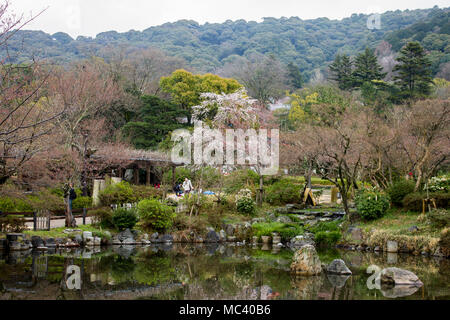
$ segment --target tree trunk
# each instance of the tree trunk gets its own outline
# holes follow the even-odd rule
[[[257,205],[261,207],[263,203],[263,196],[264,192],[263,183],[263,175],[260,175],[259,180],[259,186],[257,198]]]
[[[76,221],[73,216],[72,211],[70,208],[69,199],[69,197],[67,197],[66,201],[67,205],[66,216],[65,224],[66,228],[72,228],[77,227]]]

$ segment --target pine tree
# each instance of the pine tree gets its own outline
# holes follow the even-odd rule
[[[387,73],[383,73],[383,67],[378,64],[377,58],[372,49],[366,48],[364,52],[357,55],[354,64],[355,68],[353,72],[354,86],[357,87],[361,87],[364,83],[369,82],[373,80],[383,80]]]
[[[342,90],[351,90],[353,87],[353,81],[354,83],[352,72],[352,61],[348,55],[341,55],[337,54],[334,61],[329,67],[332,74],[331,79],[338,83],[338,87]]]
[[[303,84],[303,78],[299,68],[296,66],[291,62],[287,65],[288,80],[288,84],[294,89],[298,89],[302,88]]]
[[[431,72],[431,63],[426,55],[424,48],[417,42],[408,42],[401,50],[397,60],[399,63],[394,67],[393,71],[398,72],[394,79],[399,87],[403,98],[410,99],[418,98],[429,95],[431,91],[431,85],[432,81]]]

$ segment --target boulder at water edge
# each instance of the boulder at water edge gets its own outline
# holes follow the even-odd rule
[[[292,263],[290,267],[292,272],[298,275],[316,275],[320,274],[322,270],[321,263],[314,246],[310,245],[306,245],[295,252]]]
[[[395,267],[383,269],[380,275],[380,279],[381,283],[389,285],[397,286],[401,285],[421,287],[423,284],[419,279],[413,272]]]
[[[346,266],[345,262],[341,259],[335,259],[328,265],[326,269],[327,273],[333,274],[344,275],[348,275],[352,274],[351,270]]]

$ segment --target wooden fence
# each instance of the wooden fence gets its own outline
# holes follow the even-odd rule
[[[56,220],[65,219],[65,212],[62,210],[52,212],[48,210],[41,210],[33,212],[0,212],[0,216],[23,216],[26,223],[27,222],[33,222],[33,231],[42,230],[50,230],[50,224],[51,220]],[[83,218],[82,224],[85,225],[86,223],[87,211],[94,209],[92,208],[85,208],[81,209],[73,209],[71,214],[82,213],[78,215],[74,215],[74,218]]]

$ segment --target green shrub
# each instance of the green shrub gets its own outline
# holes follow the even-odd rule
[[[30,212],[34,211],[33,207],[27,199],[7,197],[1,197],[0,200],[0,211],[7,212]]]
[[[314,233],[330,231],[340,231],[339,225],[340,223],[340,221],[336,220],[337,221],[321,222],[320,222],[311,228],[311,231]]]
[[[138,221],[138,217],[136,213],[136,209],[132,208],[131,209],[123,208],[117,208],[113,213],[112,218],[112,222],[115,227],[120,231],[128,228],[130,229],[134,228],[134,227]]]
[[[112,228],[114,227],[113,218],[113,211],[108,207],[104,207],[106,208],[101,208],[94,210],[89,211],[89,214],[93,219],[94,224],[104,228]]]
[[[442,229],[448,227],[450,227],[450,211],[442,209],[435,209],[428,213],[426,216],[433,228]]]
[[[380,218],[384,215],[389,207],[390,201],[389,196],[383,193],[375,191],[370,191],[366,190],[361,192],[356,196],[355,201],[356,206],[358,213],[363,219],[368,220],[372,220]]]
[[[252,170],[248,169],[244,170],[238,170],[234,171],[225,177],[224,184],[224,191],[229,194],[237,193],[240,190],[244,188],[254,189],[256,184],[258,184],[259,180],[259,175]]]
[[[134,202],[138,202],[138,201],[151,198],[155,198],[162,199],[163,193],[162,189],[160,188],[156,188],[153,186],[136,185],[132,185],[131,187],[133,192],[134,199],[133,200]]]
[[[159,231],[163,231],[170,228],[172,226],[175,215],[173,208],[154,199],[147,199],[139,202],[137,207],[139,218],[140,219],[139,224],[142,228],[147,229]]]
[[[413,193],[406,196],[403,200],[403,207],[410,211],[418,212],[422,212],[423,208],[423,200],[427,198],[426,193]],[[449,208],[450,192],[444,193],[437,192],[435,193],[429,193],[429,199],[435,199],[436,207],[439,208]]]
[[[256,205],[254,200],[250,198],[241,198],[236,201],[236,207],[238,212],[247,215],[251,215],[255,213]]]
[[[337,231],[320,231],[315,234],[315,242],[319,245],[333,245],[337,243],[341,238],[342,237],[341,232]]]
[[[297,224],[289,224],[278,222],[272,222],[268,223],[256,223],[252,225],[253,235],[257,237],[266,236],[272,236],[272,233],[278,233],[283,241],[289,241],[295,236],[303,234],[304,232],[303,228]]]
[[[289,203],[299,203],[301,200],[301,193],[304,187],[304,184],[296,184],[289,180],[284,178],[278,181],[277,181],[271,185],[266,188],[266,201],[273,205],[283,205]]]
[[[103,207],[104,206],[109,206],[113,204],[117,204],[118,205],[126,203],[132,203],[136,201],[136,197],[134,195],[133,189],[128,182],[122,181],[122,182],[106,187],[99,195],[99,199]]]
[[[396,182],[390,187],[386,190],[390,198],[393,205],[400,207],[403,205],[403,200],[405,197],[407,195],[414,192],[415,185],[414,181],[410,180],[406,180],[404,179]]]

